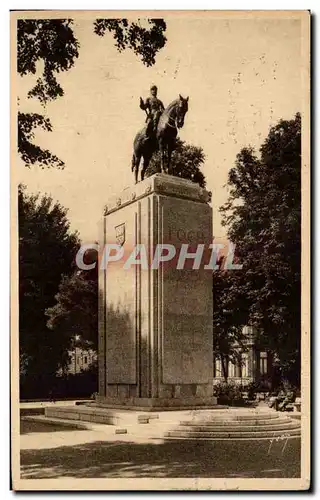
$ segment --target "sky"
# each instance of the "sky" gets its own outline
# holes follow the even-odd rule
[[[66,165],[65,170],[43,169],[33,165],[29,170],[17,155],[14,162],[18,181],[27,185],[28,192],[39,192],[49,194],[67,208],[72,230],[78,230],[83,241],[90,242],[98,239],[98,226],[107,200],[134,182],[131,172],[132,143],[136,133],[144,124],[145,114],[139,107],[139,97],[147,97],[151,83],[158,85],[158,97],[167,105],[180,94],[189,97],[189,110],[185,118],[185,125],[179,132],[179,137],[186,142],[203,148],[206,158],[202,170],[207,180],[207,189],[212,192],[213,221],[213,235],[223,237],[226,230],[222,227],[218,208],[227,200],[228,192],[226,185],[228,172],[242,147],[250,145],[258,149],[271,128],[280,118],[291,119],[302,107],[303,94],[301,68],[301,22],[298,18],[258,17],[237,17],[194,14],[188,15],[171,14],[165,17],[167,44],[156,56],[156,64],[150,68],[145,67],[137,56],[129,50],[119,54],[113,45],[113,39],[108,33],[102,38],[93,33],[94,15],[88,13],[86,19],[75,16],[74,32],[80,43],[79,57],[71,70],[57,75],[66,95],[43,108],[37,100],[25,98],[38,75],[21,77],[17,76],[17,88],[21,111],[45,113],[53,124],[53,133],[39,131],[36,136],[36,142],[62,159]]]

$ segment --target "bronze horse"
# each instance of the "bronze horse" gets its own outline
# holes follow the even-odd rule
[[[188,102],[189,98],[183,98],[180,94],[179,97],[175,100],[164,110],[159,119],[156,132],[152,137],[148,137],[146,133],[146,126],[138,132],[134,140],[134,151],[132,159],[132,170],[135,174],[135,184],[138,180],[139,166],[142,157],[143,159],[143,165],[141,171],[141,182],[144,178],[144,176],[154,152],[159,149],[161,158],[161,172],[171,173],[170,166],[172,151],[174,150],[178,129],[183,127],[185,114],[188,110]],[[165,163],[165,155],[167,157]]]

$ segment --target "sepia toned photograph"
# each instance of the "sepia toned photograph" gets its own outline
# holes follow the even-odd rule
[[[17,491],[200,490],[309,490],[310,484],[310,11],[22,11],[11,11],[11,406],[12,488]]]

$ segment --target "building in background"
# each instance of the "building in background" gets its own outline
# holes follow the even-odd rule
[[[97,352],[89,348],[78,346],[74,346],[74,349],[68,352],[70,359],[67,369],[68,374],[76,374],[89,369],[92,364],[97,361]]]
[[[97,362],[97,352],[92,348],[92,344],[82,339],[80,335],[75,335],[72,341],[72,347],[68,350],[69,362],[65,368],[58,371],[58,375],[67,374],[77,374],[81,372],[89,369],[93,364]]]
[[[253,328],[249,326],[245,326],[243,332],[247,338],[245,351],[242,353],[239,347],[239,356],[237,361],[231,360],[227,361],[227,376],[228,382],[244,385],[254,382],[263,382],[267,384],[270,383],[273,375],[273,358],[272,354],[258,344],[255,337],[255,333]],[[220,357],[216,356],[214,358],[214,366],[213,383],[216,384],[225,380],[221,361]]]

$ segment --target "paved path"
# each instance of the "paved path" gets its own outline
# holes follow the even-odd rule
[[[36,401],[24,402],[20,402],[20,409],[44,408],[50,406],[75,406],[76,402],[80,402],[82,403],[90,400],[84,400],[78,399],[80,400],[68,400],[46,401]]]
[[[29,422],[23,422],[21,428],[21,479],[63,478],[110,478],[133,477],[227,477],[231,478],[244,477],[300,477],[300,439],[291,439],[286,442],[262,440],[240,442],[236,441],[189,441],[185,440],[173,441],[149,438],[147,426],[140,426],[135,433],[133,428],[129,434],[115,435],[110,426],[97,425],[91,430],[67,430],[57,426],[50,426],[50,433],[45,427]]]

